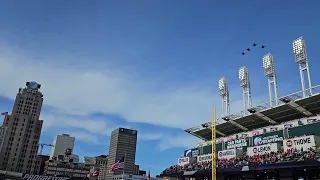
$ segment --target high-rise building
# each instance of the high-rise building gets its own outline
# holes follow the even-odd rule
[[[43,101],[43,95],[39,90],[41,85],[35,82],[27,82],[25,88],[20,88],[16,96],[16,97],[11,115],[6,115],[2,125],[7,127],[6,133],[0,153],[0,169],[4,170],[11,171],[26,173],[30,173],[31,170],[35,163],[38,150],[39,138],[40,138],[43,121],[39,119]]]
[[[74,160],[71,162],[77,163],[81,162],[80,161],[79,155],[73,154],[72,154],[70,158],[70,159]]]
[[[58,158],[58,155],[65,155],[65,153],[67,149],[71,149],[71,154],[73,151],[75,139],[76,138],[72,137],[68,134],[62,134],[55,137],[52,146],[53,144],[50,156],[50,159],[54,159],[52,158],[54,157]]]
[[[45,162],[49,160],[49,156],[45,155],[38,155],[36,158],[36,163],[35,161],[34,166],[30,173],[31,174],[43,175],[45,164]]]
[[[87,164],[94,164],[94,157],[84,156],[84,163]]]
[[[1,151],[3,143],[4,143],[5,135],[6,135],[6,131],[7,127],[5,126],[0,126],[0,151]]]
[[[108,158],[108,156],[106,155],[101,155],[99,156],[98,156],[90,158],[86,158],[86,160],[85,164],[90,165],[90,178],[100,180],[105,180],[106,178],[106,174],[108,170],[107,164]],[[99,169],[99,173],[98,177],[93,176],[93,171],[97,169]]]
[[[109,151],[108,158],[108,166],[119,160],[124,156],[125,156],[124,167],[124,171],[118,171],[110,173],[107,174],[107,179],[112,179],[113,176],[116,175],[120,174],[124,172],[126,174],[134,174],[135,166],[136,145],[137,143],[137,131],[133,129],[119,128],[113,131],[112,130],[110,141]]]

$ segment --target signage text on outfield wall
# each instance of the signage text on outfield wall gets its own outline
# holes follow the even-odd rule
[[[240,139],[233,140],[226,142],[226,149],[231,149],[244,147],[248,146],[248,140],[247,138],[244,138]]]
[[[295,148],[300,150],[302,147],[305,152],[308,148],[314,148],[315,146],[315,139],[313,135],[310,136],[307,136],[299,137],[291,139],[284,140],[283,143],[284,150],[287,151],[289,149]]]
[[[69,178],[67,177],[57,177],[51,176],[39,175],[25,174],[22,179],[23,180],[69,180]]]

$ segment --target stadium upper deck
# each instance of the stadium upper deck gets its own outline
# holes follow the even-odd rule
[[[231,135],[256,129],[261,128],[266,126],[275,125],[295,119],[313,116],[320,114],[320,84],[311,88],[312,94],[310,92],[310,89],[306,89],[305,91],[301,91],[279,98],[278,97],[279,103],[276,107],[270,107],[269,102],[252,108],[248,109],[249,115],[242,115],[245,113],[241,112],[236,114],[232,114],[228,116],[218,119],[218,121],[224,122],[219,124],[216,127],[216,132],[217,138]],[[185,130],[186,132],[206,141],[208,141],[212,139],[211,125],[211,121]],[[305,93],[310,93],[305,96],[303,94]]]

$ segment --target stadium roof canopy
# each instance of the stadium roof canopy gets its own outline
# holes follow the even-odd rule
[[[242,116],[243,112],[236,114],[232,114],[228,116],[218,119],[218,121],[224,122],[216,125],[216,138],[223,137],[264,127],[272,125],[275,125],[292,120],[297,119],[313,116],[320,114],[320,85],[311,88],[312,92],[312,96],[309,88],[304,94],[302,91],[298,92],[279,98],[277,106],[271,107],[269,102],[252,108],[248,109],[249,114]],[[211,125],[211,121],[197,126],[192,128],[186,129],[185,131],[203,140],[208,141],[212,139]]]

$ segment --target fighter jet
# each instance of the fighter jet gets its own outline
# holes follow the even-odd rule
[[[256,47],[257,45],[255,42],[252,46]]]
[[[240,54],[245,55],[245,53],[243,52]]]
[[[262,45],[261,48],[265,48],[267,46]]]
[[[247,51],[250,51],[252,49],[248,48],[247,47]]]

